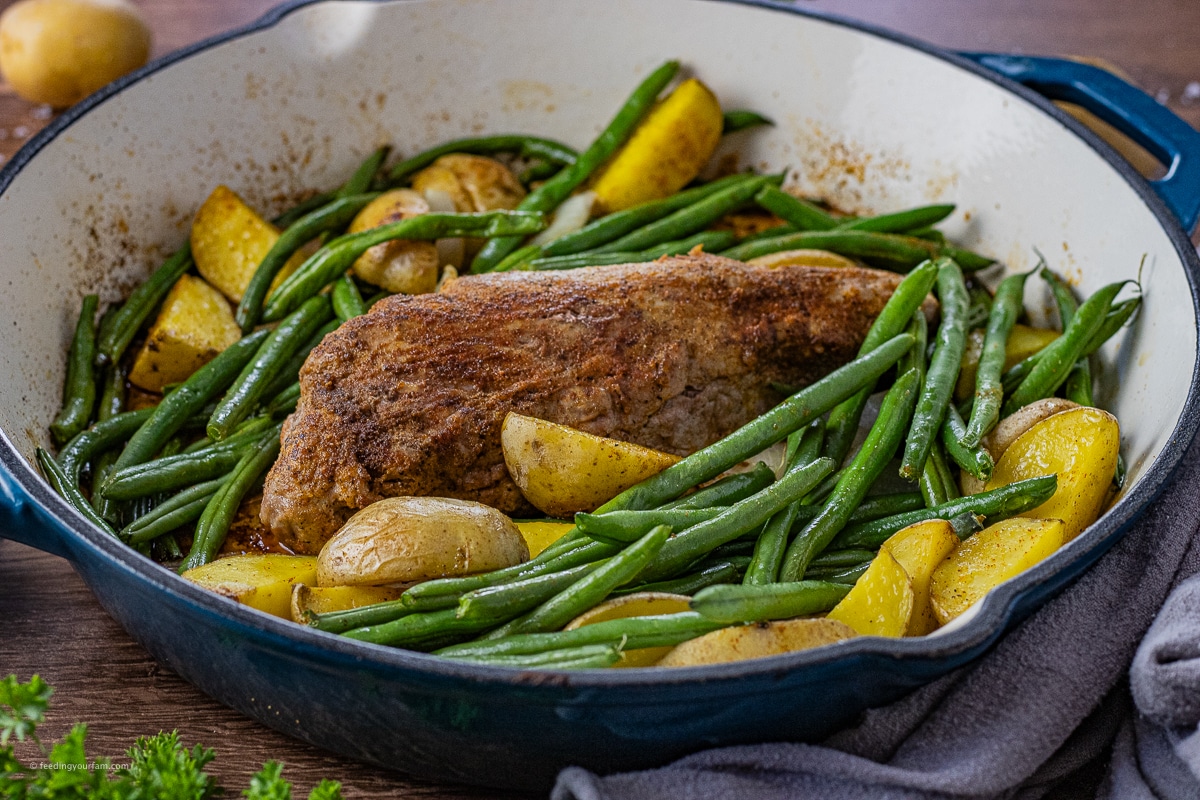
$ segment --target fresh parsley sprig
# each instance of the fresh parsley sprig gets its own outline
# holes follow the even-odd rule
[[[177,732],[161,732],[153,736],[138,738],[126,754],[130,765],[114,770],[109,759],[89,759],[86,752],[87,726],[78,723],[48,750],[36,736],[37,726],[44,721],[53,689],[36,675],[24,684],[11,674],[0,681],[0,797],[31,800],[43,798],[93,800],[205,800],[223,795],[225,791],[204,768],[215,758],[214,750],[197,745],[189,750],[180,741]],[[269,760],[251,779],[249,787],[241,792],[249,800],[292,800],[292,784],[282,777],[283,763]],[[17,759],[14,745],[27,739],[37,744],[45,761],[30,767]],[[339,783],[325,780],[312,789],[307,800],[343,800]]]

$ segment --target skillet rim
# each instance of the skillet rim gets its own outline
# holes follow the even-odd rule
[[[832,646],[744,662],[663,670],[649,668],[552,672],[554,681],[539,680],[522,670],[465,663],[398,648],[361,642],[308,628],[259,612],[193,585],[94,527],[48,486],[0,429],[0,465],[38,509],[48,514],[56,536],[69,535],[62,547],[78,559],[81,549],[134,579],[141,580],[264,647],[281,647],[314,663],[359,669],[402,670],[474,683],[529,688],[537,684],[567,690],[608,687],[653,688],[704,682],[707,690],[737,695],[750,686],[743,679],[767,677],[806,668],[872,658],[932,662],[954,659],[985,648],[1008,628],[1017,601],[1027,592],[1065,572],[1076,578],[1080,563],[1097,559],[1127,531],[1171,481],[1200,424],[1200,332],[1198,328],[1197,355],[1182,412],[1163,449],[1134,486],[1077,540],[1079,544],[1062,550],[989,594],[972,620],[954,631],[934,636],[908,639],[857,637]],[[908,36],[842,16],[803,9],[775,0],[701,0],[792,14],[844,27],[922,52],[1006,89],[1055,119],[1091,147],[1140,197],[1171,240],[1186,275],[1196,319],[1200,320],[1200,257],[1181,225],[1147,181],[1107,143],[1036,92],[969,59]],[[70,108],[39,132],[0,171],[0,196],[40,151],[78,120],[126,88],[197,53],[270,28],[301,8],[339,0],[289,0],[247,25],[205,39],[164,56],[113,83]]]

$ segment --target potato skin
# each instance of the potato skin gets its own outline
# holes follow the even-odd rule
[[[830,619],[795,619],[724,628],[684,642],[672,649],[655,665],[662,667],[678,667],[731,662],[775,655],[816,647],[850,638],[858,634],[843,622]]]
[[[0,70],[19,95],[27,100],[62,108],[72,105],[111,81],[145,64],[151,51],[151,33],[139,9],[125,0],[23,0],[9,7],[0,17]]]
[[[354,262],[353,272],[361,279],[393,293],[418,294],[431,292],[436,288],[439,268],[437,247],[434,242],[398,239],[376,245],[368,250]],[[363,208],[351,223],[348,233],[358,233],[392,222],[408,219],[430,212],[430,206],[421,194],[413,190],[401,189],[384,193]]]
[[[499,511],[479,503],[439,497],[393,497],[379,501],[359,511],[324,545],[318,557],[317,586],[380,585],[411,583],[435,578],[465,575],[507,567],[526,561],[530,557],[524,539],[514,523]]]

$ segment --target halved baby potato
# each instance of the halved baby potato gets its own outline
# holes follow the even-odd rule
[[[916,636],[928,634],[937,628],[938,623],[929,601],[929,588],[932,574],[959,544],[959,539],[950,523],[945,520],[935,519],[914,524],[902,529],[885,541],[881,548],[892,555],[911,580],[913,592],[913,608],[904,636]]]
[[[322,548],[317,558],[317,586],[373,586],[410,583],[437,578],[465,575],[509,567],[529,560],[528,550],[519,530],[509,518],[494,508],[475,502],[441,497],[393,497],[378,501],[357,512]]]
[[[1027,357],[1039,351],[1058,337],[1060,333],[1051,329],[1035,328],[1018,323],[1013,326],[1006,344],[1005,362],[1003,369],[1007,370]],[[969,334],[955,390],[955,398],[961,401],[974,395],[978,363],[982,350],[984,331],[977,328]]]
[[[532,505],[551,517],[568,518],[577,512],[590,512],[626,489],[678,462],[679,457],[634,444],[598,436],[544,420],[509,412],[502,423],[501,442],[505,462],[514,482]]]
[[[1115,471],[1120,443],[1120,431],[1117,419],[1106,411],[1088,407],[1079,407],[1050,416],[1035,424],[1013,441],[1000,457],[986,486],[989,490],[1030,478],[1054,474],[1058,476],[1058,489],[1047,502],[1022,515],[1027,517],[1057,519],[1064,522],[1064,541],[1070,541],[1100,516]]]
[[[964,540],[934,572],[930,582],[930,604],[939,622],[945,624],[962,614],[996,586],[1033,566],[1056,551],[1064,542],[1064,525],[1061,520],[1014,517],[994,524]]]
[[[861,635],[903,637],[909,629],[914,607],[913,581],[891,552],[882,548],[866,571],[850,591],[828,614],[826,618],[844,623]]]
[[[797,249],[778,252],[761,256],[751,259],[746,262],[751,265],[775,268],[795,266],[841,268],[858,266],[857,262],[844,256],[829,251],[812,249]]]
[[[580,615],[565,626],[564,630],[571,630],[587,625],[616,619],[671,614],[689,611],[691,597],[663,592],[639,592],[608,600]],[[641,667],[653,665],[673,649],[669,646],[624,650],[620,659],[614,666],[621,667]]]
[[[437,245],[432,241],[396,239],[373,246],[354,262],[353,271],[361,280],[393,293],[416,294],[432,292],[436,288],[440,266]],[[358,233],[390,223],[430,213],[430,205],[421,193],[408,189],[398,189],[381,194],[361,210],[349,226],[349,233]]]
[[[782,654],[817,647],[857,636],[853,628],[840,621],[826,618],[822,619],[798,619],[767,622],[723,628],[684,642],[674,647],[656,665],[664,667],[678,667],[730,662]]]
[[[291,600],[294,587],[299,584],[310,585],[317,583],[317,558],[312,556],[300,556],[277,554],[247,554],[221,558],[184,572],[182,577],[214,592],[269,614],[287,619],[291,617]]]

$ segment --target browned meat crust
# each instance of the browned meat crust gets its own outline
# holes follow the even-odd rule
[[[704,255],[560,273],[513,273],[460,278],[436,295],[394,296],[330,334],[310,356],[301,374],[301,403],[284,428],[282,454],[266,479],[261,517],[285,545],[299,552],[315,553],[354,511],[389,495],[437,495],[477,500],[511,513],[531,510],[506,472],[498,434],[505,413],[514,411],[681,455],[719,439],[780,400],[769,383],[804,384],[848,361],[900,278],[890,273],[866,269],[764,268]]]

